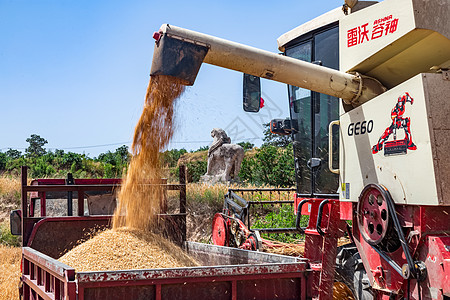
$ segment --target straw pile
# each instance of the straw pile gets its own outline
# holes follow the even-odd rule
[[[78,272],[89,271],[143,269],[168,268],[190,266],[198,266],[197,262],[184,253],[181,248],[156,234],[133,229],[123,228],[113,230],[107,230],[100,233],[93,238],[79,245],[67,253],[58,260],[74,268]]]
[[[18,286],[19,284],[20,274],[21,248],[12,247],[6,246],[0,244],[0,300],[19,299]]]
[[[296,243],[283,243],[278,241],[272,240],[267,240],[267,239],[263,241],[263,247],[262,251],[270,253],[291,256],[303,256],[305,251],[305,241],[299,241]],[[351,242],[348,238],[344,237],[338,238],[337,247],[347,244]]]
[[[285,243],[274,240],[272,240],[264,239],[262,243],[262,251],[265,252],[269,253],[283,255],[299,257],[297,256],[303,256],[305,248],[305,245],[303,241],[298,241],[298,243]]]

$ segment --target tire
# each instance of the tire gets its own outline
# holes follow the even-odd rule
[[[355,300],[370,300],[374,299],[369,279],[363,265],[362,261],[355,245],[353,243],[345,245],[338,248],[338,253],[336,259],[336,266],[335,281],[344,284],[352,293]]]

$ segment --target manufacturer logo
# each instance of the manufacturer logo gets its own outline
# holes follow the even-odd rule
[[[391,15],[387,15],[389,16],[374,20],[370,28],[369,25],[371,23],[366,23],[362,25],[347,30],[347,46],[348,48],[367,42],[380,38],[384,36],[389,35],[397,31],[399,19],[395,18]]]
[[[391,112],[391,117],[392,121],[391,125],[387,128],[379,139],[377,144],[372,147],[373,154],[376,154],[384,148],[384,156],[407,154],[407,150],[417,150],[417,146],[413,143],[412,138],[410,124],[411,126],[411,121],[409,117],[404,117],[407,102],[408,103],[414,104],[414,100],[407,91],[405,94],[399,97],[395,106]],[[397,139],[397,134],[399,130],[404,130],[404,139]],[[389,140],[392,135],[393,140],[389,141]]]

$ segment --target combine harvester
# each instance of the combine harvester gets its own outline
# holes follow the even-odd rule
[[[205,257],[209,254],[226,260],[229,265],[192,268],[79,273],[43,254],[51,250],[49,235],[39,233],[52,218],[32,218],[27,210],[27,192],[51,187],[27,186],[24,179],[22,224],[24,240],[23,265],[24,299],[192,299],[196,298],[233,299],[332,299],[332,287],[335,280],[343,283],[356,299],[450,299],[450,175],[450,151],[449,123],[450,105],[447,100],[450,90],[450,2],[446,0],[386,0],[379,3],[372,1],[349,1],[341,8],[329,12],[281,36],[277,44],[284,55],[280,55],[166,24],[153,36],[156,40],[151,75],[168,75],[182,79],[186,85],[192,85],[203,62],[246,73],[244,77],[244,110],[257,112],[260,104],[259,77],[288,84],[290,116],[288,120],[272,120],[272,132],[291,135],[293,139],[297,181],[296,214],[309,214],[308,228],[297,229],[305,232],[305,258],[290,260],[285,257],[220,246],[185,243],[189,253]],[[80,216],[59,220],[59,230],[68,229],[79,221],[96,223],[95,217]],[[354,244],[338,247],[337,240],[347,230]],[[225,214],[217,218],[224,226],[222,241],[227,239],[227,221],[234,216]],[[242,244],[258,244],[258,234],[248,233]],[[79,197],[86,186],[63,186],[73,191],[77,188]],[[33,249],[38,236],[47,248]],[[184,214],[184,204],[180,204],[180,215]],[[204,264],[214,264],[205,258]]]

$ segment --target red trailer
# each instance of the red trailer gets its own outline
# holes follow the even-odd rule
[[[166,231],[167,236],[183,245],[186,251],[201,263],[202,267],[194,267],[163,269],[151,269],[91,272],[78,272],[57,260],[60,255],[74,246],[78,240],[85,238],[91,228],[109,227],[111,215],[89,215],[82,209],[85,195],[94,191],[110,192],[121,184],[119,179],[109,179],[75,180],[68,185],[66,180],[42,179],[33,181],[31,185],[27,184],[27,170],[25,166],[22,170],[22,217],[18,211],[13,212],[11,219],[12,232],[17,233],[22,227],[23,246],[21,287],[23,299],[64,299],[68,300],[109,299],[272,299],[307,299],[308,292],[307,275],[311,272],[305,259],[191,242],[186,242],[186,215],[185,211],[186,187],[182,176],[180,184],[163,184],[167,190],[178,190],[180,194],[180,205],[178,214],[161,214],[162,219],[170,219],[171,228]],[[70,192],[78,202],[77,216],[46,216],[47,197]],[[33,216],[37,198],[39,201],[41,216]]]

